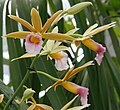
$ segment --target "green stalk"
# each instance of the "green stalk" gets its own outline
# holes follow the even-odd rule
[[[60,79],[56,78],[44,72],[40,71],[33,71],[29,73],[34,73],[41,74],[49,78],[54,81],[58,81],[62,79]]]
[[[30,71],[31,70],[27,70],[27,71],[22,81],[18,87],[13,95],[8,101],[3,110],[8,110],[8,108],[10,104],[14,99],[20,90],[21,89],[28,78],[30,74],[29,75]],[[36,56],[33,60],[30,66],[30,68],[34,68],[33,67],[38,58],[38,55],[36,55]]]

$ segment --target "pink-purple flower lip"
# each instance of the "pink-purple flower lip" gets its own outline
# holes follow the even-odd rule
[[[32,43],[37,44],[41,43],[41,36],[38,34],[28,34],[26,38],[26,42],[28,42]]]
[[[34,34],[32,33],[27,35],[25,44],[26,52],[31,53],[38,54],[40,51],[42,47],[42,37],[38,34]]]
[[[104,56],[105,51],[106,53],[106,48],[104,47],[100,44],[98,44],[98,48],[99,46],[95,59],[97,61],[98,65],[100,65]]]
[[[67,70],[69,67],[67,63],[68,57],[68,56],[65,52],[61,51],[61,52],[54,53],[50,55],[51,57],[55,59],[55,65],[56,69],[60,71],[65,70]]]

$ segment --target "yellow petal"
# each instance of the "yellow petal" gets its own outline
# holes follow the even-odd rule
[[[67,40],[74,40],[76,39],[72,37],[65,34],[55,33],[46,33],[42,35],[43,38],[53,40],[62,40],[60,41]]]
[[[63,42],[56,41],[54,44],[53,48],[51,49],[55,49],[59,47],[59,45]]]
[[[87,105],[73,107],[69,109],[66,110],[81,110],[85,108],[90,106],[90,104],[85,104]]]
[[[91,65],[95,65],[93,63],[93,61],[90,61],[81,66],[75,69],[69,74],[68,79],[65,80],[68,80],[81,71],[87,67]]]
[[[115,22],[112,22],[112,23],[102,26],[99,27],[88,33],[85,37],[87,36],[91,37],[96,34],[103,31],[115,26]]]
[[[25,39],[27,35],[31,33],[32,32],[27,31],[23,31],[21,32],[16,32],[10,33],[4,36],[4,37],[13,38]]]
[[[55,40],[48,40],[46,44],[43,49],[46,50],[51,51],[52,50],[55,43]]]
[[[41,107],[45,110],[53,110],[53,108],[47,105],[43,104],[37,104],[36,103],[37,107]],[[41,109],[40,108],[40,110],[41,110]]]
[[[52,23],[62,11],[63,10],[60,10],[58,11],[53,15],[49,18],[43,27],[41,32],[42,34],[45,33]]]
[[[65,34],[69,35],[76,33],[75,32],[79,30],[79,28],[74,28],[76,29],[72,29]]]
[[[32,104],[27,110],[34,110],[36,106],[36,104]]]
[[[75,97],[64,106],[63,106],[61,110],[67,110],[67,109],[76,99],[79,95],[76,95]]]
[[[31,13],[31,17],[32,23],[34,27],[37,32],[40,32],[42,28],[42,23],[41,18],[38,11],[34,8],[32,8]]]
[[[58,27],[57,25],[54,29],[53,27],[52,33],[58,33]]]
[[[56,87],[62,84],[62,82],[64,81],[60,80],[56,82],[51,86],[55,88],[53,89],[56,90]]]
[[[35,30],[30,23],[29,23],[23,19],[13,15],[8,15],[10,18],[18,22],[27,28],[32,32],[35,32]]]
[[[73,67],[71,68],[70,68],[68,72],[66,74],[63,79],[63,81],[66,81],[69,77],[71,72],[73,71],[74,67]]]
[[[85,39],[84,38],[81,42],[87,47],[95,52],[97,52],[99,49],[98,43],[93,40],[89,38]]]
[[[83,36],[86,36],[87,35],[94,29],[99,25],[97,24],[95,24],[91,26],[84,32]]]
[[[35,54],[31,53],[27,53],[17,58],[10,60],[13,61],[24,58],[28,58],[35,57],[37,55]]]
[[[50,53],[56,53],[62,51],[68,50],[68,47],[64,46],[60,46],[52,50],[51,51]]]

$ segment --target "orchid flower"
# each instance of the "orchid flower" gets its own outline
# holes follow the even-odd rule
[[[68,67],[67,61],[68,57],[67,53],[63,52],[64,50],[68,50],[68,47],[59,45],[62,43],[57,41],[52,40],[48,40],[46,44],[43,49],[44,51],[40,53],[42,54],[43,53],[47,53],[49,57],[53,58],[54,60],[55,58],[55,65],[56,69],[60,71],[68,69],[69,65]]]
[[[86,30],[82,36],[82,38],[78,38],[75,42],[77,44],[79,44],[80,41],[87,47],[92,50],[96,52],[97,54],[95,58],[96,62],[97,60],[98,65],[100,65],[104,56],[104,54],[106,50],[107,49],[100,44],[91,39],[94,35],[98,33],[108,29],[114,26],[115,26],[115,22],[108,24],[97,28],[98,24],[95,24],[90,27]]]
[[[82,43],[90,49],[96,52],[97,53],[95,59],[97,61],[98,65],[100,65],[104,56],[105,51],[106,53],[106,48],[104,47],[100,44],[91,39],[88,38],[88,39],[83,40]]]
[[[29,23],[23,19],[13,15],[9,15],[10,18],[20,23],[24,26],[29,30],[31,31],[27,31],[15,32],[7,34],[5,37],[24,39],[25,39],[28,34],[35,33],[39,34],[42,38],[54,40],[74,40],[74,38],[64,34],[56,33],[49,33],[51,32],[46,33],[46,32],[52,23],[56,18],[60,13],[61,15],[62,10],[59,11],[52,15],[47,21],[44,25],[43,27],[42,24],[41,18],[38,11],[34,8],[32,8],[31,11],[31,18],[33,26]]]
[[[50,54],[50,58],[51,57],[55,59],[55,65],[56,69],[60,71],[68,69],[69,67],[67,63],[68,56],[65,52],[61,51],[56,53]]]
[[[81,104],[83,105],[87,104],[87,97],[89,93],[88,92],[88,88],[80,86],[74,83],[67,81],[68,80],[74,76],[79,72],[86,68],[87,67],[91,65],[93,65],[93,61],[89,61],[91,62],[88,62],[85,64],[75,69],[73,68],[69,69],[69,70],[66,74],[63,79],[58,81],[54,84],[53,85],[54,88],[56,89],[57,86],[60,85],[62,86],[67,90],[75,94],[78,94],[81,98]]]
[[[38,54],[39,54],[39,53],[42,48],[42,38],[46,39],[57,40],[62,40],[60,41],[67,40],[74,40],[76,39],[68,35],[59,33],[46,32],[51,25],[52,23],[56,18],[57,17],[61,14],[62,10],[59,11],[52,15],[47,21],[44,25],[43,27],[42,24],[41,18],[38,11],[34,8],[32,8],[31,11],[31,15],[32,25],[23,19],[13,15],[9,15],[10,18],[20,23],[24,26],[29,30],[31,31],[29,31],[13,32],[6,35],[5,37],[12,38],[26,39],[25,40],[25,44],[26,52],[28,52],[28,53],[23,55],[22,58],[24,55],[24,58],[36,56],[34,55]]]
[[[89,89],[85,87],[80,86],[74,83],[68,81],[64,81],[64,83],[63,81],[61,85],[67,90],[75,94],[78,94],[81,98],[81,105],[86,105],[87,103],[87,99],[88,101],[87,97],[89,93],[88,94]]]

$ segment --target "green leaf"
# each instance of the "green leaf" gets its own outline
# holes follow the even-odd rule
[[[0,37],[0,69],[1,67],[0,72],[0,79],[3,79],[3,48],[2,43],[3,45],[2,41],[3,42],[2,38]],[[2,18],[3,14],[3,10],[4,2],[6,1],[0,1],[0,18],[1,16],[0,23],[0,35],[1,37],[3,33],[2,34],[3,24],[3,19]]]

